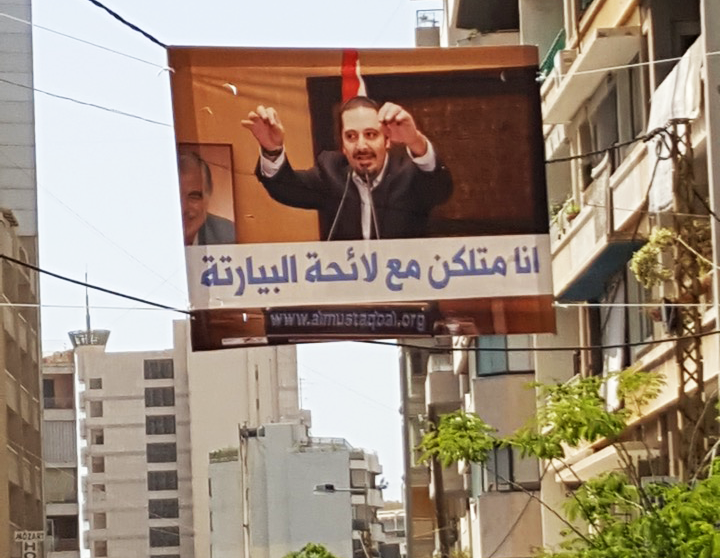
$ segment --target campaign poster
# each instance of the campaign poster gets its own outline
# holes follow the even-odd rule
[[[195,350],[319,340],[551,332],[554,328],[550,249],[536,48],[526,46],[449,49],[365,50],[273,49],[173,47],[169,50],[178,159],[178,172]]]

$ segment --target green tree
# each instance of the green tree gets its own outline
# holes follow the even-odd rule
[[[301,550],[289,553],[283,558],[338,558],[326,549],[327,548],[321,544],[313,543],[307,543]]]
[[[552,509],[535,493],[525,491],[563,521],[566,527],[561,534],[563,539],[558,548],[539,550],[541,558],[720,558],[720,461],[711,463],[710,453],[696,479],[686,484],[643,484],[620,438],[621,434],[633,416],[639,415],[643,406],[658,395],[664,382],[660,375],[630,369],[604,378],[590,377],[560,385],[536,385],[541,405],[532,423],[506,437],[496,437],[495,430],[478,416],[460,411],[442,416],[436,427],[425,436],[419,446],[426,460],[436,457],[445,466],[460,460],[481,463],[487,460],[490,448],[511,446],[525,456],[533,456],[545,462],[548,468],[558,463],[572,471],[564,461],[566,449],[605,439],[614,446],[625,467],[623,472],[609,472],[584,483],[568,497],[562,510]],[[624,406],[616,410],[610,409],[602,395],[611,377]],[[591,529],[577,527],[583,523]]]

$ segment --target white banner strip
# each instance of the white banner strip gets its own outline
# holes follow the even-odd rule
[[[552,294],[550,243],[548,235],[513,235],[505,236],[322,242],[199,246],[186,247],[190,300],[193,309],[290,307],[295,306],[334,305],[542,295]]]

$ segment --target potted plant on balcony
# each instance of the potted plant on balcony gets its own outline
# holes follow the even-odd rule
[[[568,197],[566,201],[565,201],[561,210],[567,221],[570,222],[575,219],[580,212],[580,208],[577,204],[572,197]]]

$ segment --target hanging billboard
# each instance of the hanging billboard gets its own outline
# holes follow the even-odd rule
[[[170,56],[179,181],[195,350],[313,340],[473,334],[550,332],[554,330],[547,207],[536,48],[519,46],[452,49],[377,50],[359,51],[172,47]]]

